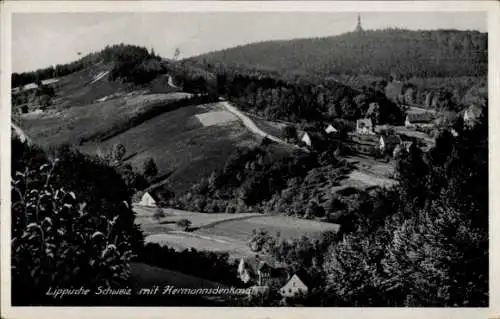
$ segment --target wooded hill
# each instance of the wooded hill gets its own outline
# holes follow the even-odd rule
[[[215,64],[222,63],[226,65],[239,66],[243,65],[284,72],[306,73],[327,76],[338,74],[368,74],[378,76],[388,76],[395,74],[402,78],[419,77],[479,76],[487,75],[487,34],[474,31],[440,30],[432,31],[413,31],[401,29],[385,29],[346,33],[338,36],[278,41],[269,41],[240,46],[197,56],[188,60],[205,64]]]

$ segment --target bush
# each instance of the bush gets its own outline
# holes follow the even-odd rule
[[[177,226],[182,228],[186,231],[188,230],[191,224],[191,221],[187,219],[181,219],[176,222],[176,224]]]
[[[78,194],[58,185],[54,180],[59,160],[50,163],[46,163],[35,169],[26,166],[24,170],[18,170],[13,177],[12,184],[12,291],[13,304],[36,304],[42,301],[49,287],[95,289],[99,286],[117,288],[126,286],[130,275],[129,262],[134,256],[131,243],[131,235],[119,228],[122,216],[119,212],[128,210],[128,204],[124,202],[115,210],[113,215],[105,215],[79,199]]]

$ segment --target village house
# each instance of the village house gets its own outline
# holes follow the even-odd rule
[[[358,119],[356,122],[356,133],[362,135],[374,135],[373,128],[372,120],[368,118],[364,118],[362,119]]]
[[[138,204],[142,206],[151,207],[157,207],[157,202],[149,192],[145,192],[142,197],[140,202]]]
[[[429,126],[433,125],[433,121],[435,120],[435,116],[433,113],[429,112],[408,112],[405,121],[405,126],[409,128],[420,126],[420,127],[425,126]]]
[[[271,268],[267,262],[259,258],[251,259],[247,259],[241,258],[238,267],[238,276],[242,282],[247,283],[254,282],[258,286],[266,286],[271,276]]]
[[[330,126],[329,124],[325,130],[326,133],[329,134],[336,133],[338,132],[336,128],[332,125],[330,123]]]
[[[288,274],[285,269],[276,264],[272,267],[268,261],[264,260],[258,256],[254,258],[241,258],[237,269],[238,277],[243,283],[251,285],[252,293],[259,294],[268,293],[271,286],[280,286],[287,280]]]
[[[307,147],[312,148],[318,149],[324,146],[325,146],[325,142],[326,138],[323,134],[316,132],[310,131],[308,132],[304,132],[302,136],[301,140]]]
[[[303,273],[295,273],[286,283],[285,285],[280,288],[280,294],[284,297],[288,297],[288,298],[296,296],[298,294],[302,294],[304,295],[308,293],[310,289],[307,284],[309,280],[307,275]]]
[[[465,126],[470,127],[474,126],[482,115],[483,111],[482,107],[473,104],[464,111],[463,120],[464,120],[464,124]]]
[[[312,146],[312,141],[310,135],[306,132],[305,132],[302,137],[301,140],[303,143],[310,147]]]

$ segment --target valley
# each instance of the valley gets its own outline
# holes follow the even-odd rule
[[[401,306],[484,305],[488,254],[488,134],[487,47],[484,32],[450,30],[415,31],[395,29],[363,30],[359,15],[356,30],[332,37],[260,42],[178,59],[178,48],[172,59],[159,56],[154,49],[120,43],[86,55],[71,63],[12,75],[12,204],[13,243],[17,301],[24,298],[23,292],[55,282],[81,286],[141,286],[170,285],[197,288],[232,287],[250,290],[245,296],[172,297],[165,301],[150,299],[152,304],[271,306]],[[147,296],[131,304],[148,303]]]

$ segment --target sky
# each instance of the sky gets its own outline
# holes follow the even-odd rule
[[[358,12],[279,12],[275,13],[227,12],[155,12],[153,13],[13,13],[12,18],[12,72],[30,71],[56,64],[68,63],[79,58],[78,51],[83,54],[98,51],[108,45],[120,43],[139,45],[154,49],[157,54],[167,58],[172,57],[176,47],[180,49],[182,58],[244,44],[269,40],[327,36],[339,34],[353,30],[356,24]],[[487,31],[487,21],[486,14],[482,12],[361,12],[363,29],[380,29],[388,27],[395,27],[416,30],[450,29]]]

